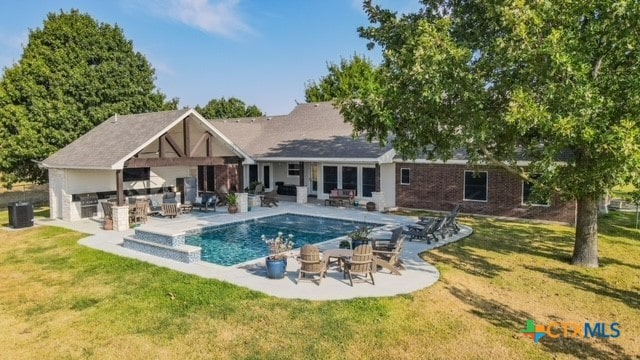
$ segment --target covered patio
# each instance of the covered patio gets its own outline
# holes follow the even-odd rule
[[[42,165],[49,170],[51,217],[68,221],[103,216],[101,202],[111,200],[115,204],[113,216],[114,230],[124,230],[129,227],[127,204],[134,199],[149,199],[156,205],[162,204],[164,194],[174,193],[179,203],[193,203],[199,192],[214,191],[223,185],[230,189],[240,189],[243,182],[243,163],[252,164],[251,159],[194,110],[182,110],[130,115],[114,115],[63,149],[43,161]]]

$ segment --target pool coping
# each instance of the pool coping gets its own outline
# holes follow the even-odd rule
[[[54,219],[41,224],[61,226],[93,234],[79,241],[81,245],[114,254],[147,262],[152,264],[203,277],[225,281],[276,297],[292,299],[323,300],[351,299],[361,297],[381,297],[412,293],[432,285],[439,279],[439,272],[434,266],[422,260],[418,254],[425,251],[457,241],[472,234],[472,229],[463,225],[458,234],[430,244],[423,242],[405,242],[402,258],[406,269],[401,276],[392,275],[384,271],[375,273],[375,286],[369,283],[355,284],[352,288],[341,272],[331,269],[320,285],[316,282],[304,281],[297,285],[296,281],[299,265],[298,261],[288,261],[285,279],[274,280],[267,278],[263,258],[231,266],[224,266],[202,261],[188,264],[127,249],[122,246],[123,237],[133,235],[133,229],[122,232],[106,231],[101,229],[97,220],[86,220],[72,223]],[[319,205],[281,202],[278,208],[260,208],[248,213],[232,214],[221,211],[202,216],[174,221],[166,219],[148,222],[140,229],[163,232],[177,233],[191,227],[220,225],[260,217],[289,213],[386,224],[391,223],[403,225],[414,223],[415,219],[402,216],[346,208],[326,207]],[[322,250],[338,247],[340,237],[316,245]]]

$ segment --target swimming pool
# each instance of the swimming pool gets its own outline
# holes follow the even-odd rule
[[[290,234],[294,235],[294,247],[299,248],[306,244],[313,244],[333,239],[345,235],[354,230],[356,226],[378,226],[378,224],[293,214],[283,214],[250,220],[242,222],[203,228],[202,233],[190,235],[185,238],[186,244],[202,247],[201,257],[202,261],[228,266],[267,256],[268,252],[267,245],[260,239],[263,234],[269,238],[275,237],[279,231],[286,235]]]

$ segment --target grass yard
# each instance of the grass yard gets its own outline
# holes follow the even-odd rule
[[[507,222],[485,219],[461,219],[476,230],[472,237],[422,256],[438,267],[443,277],[434,286],[407,296],[322,302],[282,300],[218,281],[204,279],[86,248],[77,244],[84,234],[54,227],[38,227],[20,231],[0,230],[0,347],[8,358],[234,358],[289,359],[376,358],[396,359],[439,358],[546,359],[565,358],[632,359],[640,357],[640,232],[633,229],[633,214],[612,213],[600,223],[600,243],[601,269],[582,269],[567,265],[572,250],[573,232],[570,227]],[[528,318],[541,325],[555,321],[620,323],[620,338],[606,340],[544,337],[538,345],[519,333]],[[0,224],[7,224],[7,211],[0,213]]]

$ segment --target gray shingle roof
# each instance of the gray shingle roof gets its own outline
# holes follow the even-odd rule
[[[346,122],[337,109],[330,102],[299,104],[290,114],[282,116],[213,120],[212,124],[233,142],[254,158],[271,158],[275,157],[288,158],[332,158],[337,160],[341,158],[362,159],[376,159],[391,150],[390,144],[381,148],[378,143],[370,143],[360,138],[356,139],[352,138],[352,126]]]
[[[113,116],[100,124],[67,146],[43,161],[43,165],[50,168],[89,168],[100,169],[113,168],[119,162],[153,138],[159,136],[161,131],[183,117],[190,109],[129,115],[122,115]]]

